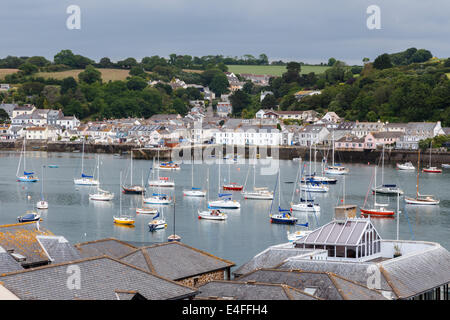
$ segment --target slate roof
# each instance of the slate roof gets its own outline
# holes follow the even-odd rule
[[[23,269],[21,265],[5,250],[0,246],[0,274],[6,273],[9,272],[21,270]]]
[[[91,300],[117,300],[116,292],[135,291],[147,299],[152,300],[181,299],[194,296],[198,290],[163,278],[107,256],[103,256],[56,264],[15,272],[0,276],[0,280],[6,288],[21,299],[28,300],[32,299],[43,300],[70,300],[74,299]],[[76,274],[77,267],[79,268],[80,282],[79,288],[70,288],[70,284],[77,284],[68,277]]]
[[[315,289],[314,295],[320,298],[327,300],[385,300],[386,298],[379,292],[368,288],[359,284],[330,273],[324,272],[292,271],[272,269],[260,269],[249,273],[235,280],[241,282],[252,281],[276,284],[284,284],[302,291],[310,289]]]
[[[286,259],[290,257],[301,255],[313,252],[314,250],[310,249],[294,248],[292,247],[288,248],[272,247],[267,248],[267,249],[255,256],[249,261],[238,268],[233,273],[236,277],[247,273],[254,270],[262,268],[273,268],[277,266],[281,263]]]
[[[380,271],[387,280],[395,293],[400,298],[408,298],[422,293],[444,284],[450,283],[450,252],[437,244],[432,248],[425,251],[421,251],[384,261],[380,263]]]
[[[31,222],[27,223],[22,223],[6,225],[0,225],[0,246],[7,250],[15,250],[13,251],[26,257],[26,261],[22,262],[22,266],[33,264],[48,263],[50,260],[45,251],[37,240],[36,236],[41,235],[52,235],[52,233],[39,226],[38,228],[38,222]]]
[[[76,244],[75,247],[79,252],[82,257],[90,257],[106,255],[115,258],[119,258],[132,252],[136,250],[137,247],[117,239],[111,238],[106,238],[108,239],[103,239],[87,242]]]
[[[81,257],[78,251],[62,236],[37,236],[36,238],[48,255],[53,263],[57,263],[76,260],[81,259]]]
[[[335,261],[325,260],[318,260],[298,259],[292,258],[280,264],[276,269],[285,270],[297,270],[317,272],[329,272],[358,283],[366,287],[369,276],[373,274],[367,272],[374,263],[352,262]],[[392,292],[393,290],[382,273],[380,279],[380,287],[375,289]]]
[[[233,298],[237,300],[317,300],[318,298],[300,291],[299,290],[289,286],[280,284],[273,284],[253,282],[223,281],[214,280],[199,287],[200,292],[198,295],[199,298],[216,297],[222,298],[227,297]]]
[[[168,242],[140,248],[122,257],[120,260],[141,268],[147,271],[155,273],[172,280],[179,280],[206,273],[231,267],[235,265],[234,263],[214,256],[208,253],[179,242]]]

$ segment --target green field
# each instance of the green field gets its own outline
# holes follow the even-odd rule
[[[241,74],[239,73],[262,74],[280,76],[286,71],[286,66],[274,66],[270,65],[266,66],[250,65],[228,65],[228,71],[231,72]],[[330,67],[326,66],[301,66],[301,74],[306,74],[311,72],[315,72],[316,74],[320,74],[324,72]]]

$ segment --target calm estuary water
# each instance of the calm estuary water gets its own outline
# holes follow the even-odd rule
[[[102,188],[115,193],[115,199],[108,203],[89,201],[89,192],[93,191],[92,187],[74,186],[73,177],[79,177],[81,169],[81,153],[50,153],[29,151],[27,155],[27,170],[34,170],[42,180],[42,165],[57,164],[59,168],[46,168],[44,178],[44,193],[50,208],[42,212],[41,225],[58,235],[63,235],[73,244],[102,238],[113,237],[126,241],[137,242],[141,245],[164,242],[173,231],[173,206],[164,207],[162,211],[168,223],[168,228],[154,233],[148,231],[148,223],[152,218],[147,215],[137,215],[134,228],[114,225],[112,217],[119,214],[120,171],[122,170],[124,182],[129,182],[130,155],[119,157],[111,155],[100,155],[100,179]],[[175,189],[163,191],[176,198],[176,234],[180,235],[184,243],[232,261],[238,266],[269,246],[287,242],[287,230],[293,231],[296,227],[270,224],[268,216],[272,201],[243,200],[240,193],[234,193],[233,198],[241,201],[241,210],[228,212],[228,221],[197,220],[197,210],[205,208],[206,198],[184,198],[181,190],[191,187],[191,164],[181,164],[181,170],[173,172],[161,172],[162,176],[174,178],[176,183]],[[400,239],[412,239],[438,242],[450,250],[450,170],[439,175],[420,174],[420,191],[425,194],[433,194],[441,200],[440,206],[422,207],[405,207],[401,200],[400,230]],[[15,223],[18,216],[33,208],[40,197],[41,183],[16,183],[16,172],[20,154],[16,152],[1,152],[0,157],[0,224]],[[374,165],[349,164],[350,174],[346,176],[346,203],[363,205],[374,170]],[[320,215],[296,213],[300,223],[308,222],[312,228],[323,225],[331,220],[334,212],[333,207],[337,205],[342,194],[342,177],[338,177],[338,184],[330,186],[330,192],[323,194],[312,194],[321,207]],[[295,179],[299,163],[291,161],[280,161],[281,173],[281,207],[288,208],[294,190],[294,200],[299,197],[292,183]],[[416,172],[397,171],[393,166],[386,165],[384,183],[394,183],[400,185],[407,195],[415,195],[416,185]],[[218,184],[218,165],[194,164],[194,182],[197,187],[206,187],[207,167],[210,173],[209,191],[211,200],[217,198]],[[221,165],[221,180],[231,176],[231,182],[244,183],[248,170],[254,167],[244,164]],[[374,219],[374,223],[384,239],[396,239],[396,219]],[[141,199],[139,195],[122,195],[122,213],[135,216],[135,209]],[[152,161],[137,160],[133,162],[135,183],[140,183],[142,175],[147,179]],[[256,184],[274,189],[277,175],[256,175]],[[91,174],[96,166],[96,154],[85,154],[85,173]],[[376,202],[389,203],[391,209],[396,209],[396,197],[378,196]],[[253,170],[249,175],[247,185],[253,188]],[[274,210],[278,205],[278,190],[273,205]],[[378,170],[378,183],[381,183],[381,170]],[[374,202],[370,194],[367,201]],[[309,172],[308,166],[304,171]]]

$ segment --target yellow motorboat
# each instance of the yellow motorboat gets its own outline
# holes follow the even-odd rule
[[[114,216],[113,219],[114,219],[114,223],[124,225],[134,225],[135,221],[136,220],[132,218],[127,216],[122,216],[118,217]]]

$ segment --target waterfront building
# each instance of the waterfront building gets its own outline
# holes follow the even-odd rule
[[[353,126],[351,133],[359,138],[363,138],[364,137],[368,134],[372,132],[379,132],[383,129],[384,125],[385,124],[379,121],[377,122],[362,122],[356,121]]]
[[[365,139],[366,138],[362,137],[361,138],[351,134],[348,134],[335,141],[335,149],[345,150],[352,151],[363,151],[365,148]]]
[[[404,133],[396,131],[383,131],[381,132],[372,132],[367,135],[364,139],[364,148],[366,149],[373,150],[378,148],[384,145],[385,146],[393,145],[395,144],[403,137]]]
[[[322,144],[328,144],[328,139],[330,135],[330,131],[326,127],[322,125],[307,125],[300,129],[299,136],[299,146],[306,146]]]
[[[437,243],[422,241],[396,240],[383,240],[369,218],[348,218],[344,220],[333,220],[296,241],[270,247],[259,254],[233,272],[236,277],[241,277],[250,272],[258,269],[267,268],[290,271],[297,270],[304,272],[322,272],[331,273],[350,281],[377,291],[389,299],[425,299],[448,300],[450,277],[450,252]],[[276,278],[273,282],[280,283]]]
[[[411,122],[407,124],[405,133],[402,138],[397,141],[396,146],[397,149],[412,150],[417,150],[419,145],[419,141],[435,137],[435,136],[444,134],[441,125],[441,121],[435,122]]]

